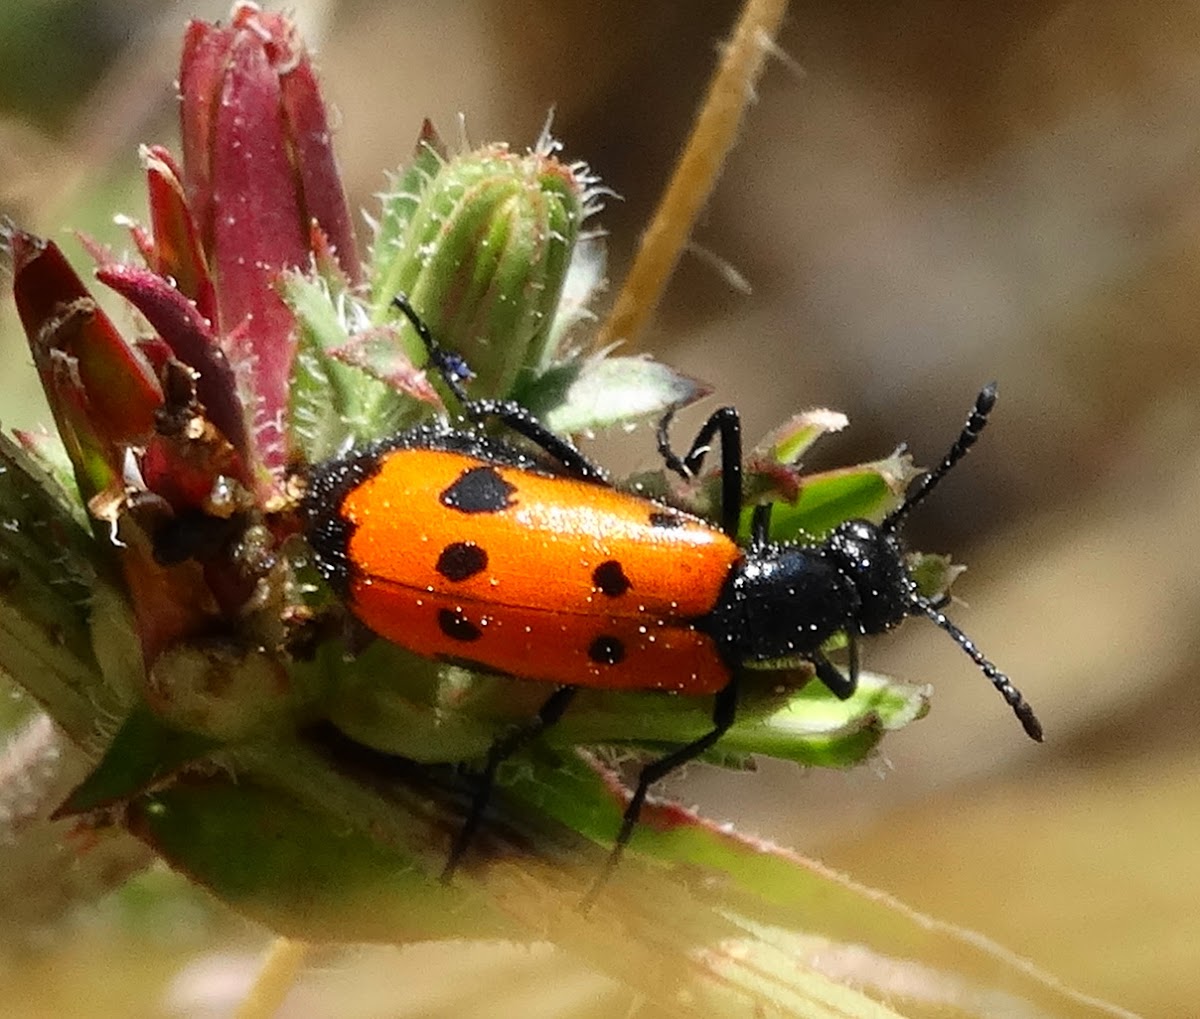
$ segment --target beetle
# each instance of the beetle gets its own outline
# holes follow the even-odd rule
[[[729,406],[712,413],[682,457],[670,447],[670,410],[657,427],[657,446],[667,468],[687,480],[696,476],[715,441],[721,449],[720,526],[657,501],[618,489],[574,444],[551,431],[516,402],[470,398],[465,390],[466,366],[439,344],[405,296],[394,300],[427,347],[429,362],[461,405],[468,427],[427,423],[317,465],[310,471],[301,507],[316,565],[356,618],[380,636],[425,656],[555,684],[536,716],[496,738],[488,753],[469,812],[451,850],[442,878],[449,879],[480,824],[499,766],[561,717],[580,688],[653,689],[714,698],[709,732],[642,767],[604,873],[609,874],[630,839],[651,785],[713,747],[735,721],[743,669],[809,662],[819,680],[839,699],[854,695],[859,671],[858,638],[888,631],[909,616],[923,615],[950,636],[1000,692],[1032,739],[1042,740],[1042,726],[1020,692],[933,601],[921,595],[907,565],[900,531],[905,520],[977,441],[996,402],[996,385],[984,386],[949,452],[881,522],[849,519],[816,543],[771,541],[769,503],[754,508],[748,544],[737,543],[742,493],[742,446],[739,413]],[[848,640],[848,669],[842,673],[822,649],[839,632]],[[524,445],[486,433],[483,426],[493,419],[524,440]]]

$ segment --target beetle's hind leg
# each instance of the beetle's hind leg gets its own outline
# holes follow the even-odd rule
[[[620,830],[605,866],[584,901],[585,910],[594,901],[617,867],[635,829],[651,786],[698,757],[714,746],[733,724],[736,718],[739,695],[739,678],[736,673],[729,683],[715,695],[713,707],[712,728],[707,734],[644,766],[641,771],[634,791],[624,813]]]
[[[463,825],[455,839],[441,877],[443,883],[449,882],[477,833],[491,797],[499,767],[507,760],[530,743],[561,718],[577,692],[577,686],[565,685],[557,688],[545,701],[536,716],[495,740],[489,750],[484,768],[477,778],[475,791]]]

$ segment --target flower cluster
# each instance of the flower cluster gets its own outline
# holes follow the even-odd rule
[[[439,666],[379,640],[364,649],[346,638],[335,600],[309,565],[294,498],[309,465],[441,411],[438,385],[422,371],[426,350],[392,302],[403,291],[441,342],[470,365],[472,394],[518,400],[556,432],[573,434],[652,418],[704,395],[705,386],[647,358],[590,351],[579,336],[603,269],[599,242],[585,227],[603,192],[585,165],[563,163],[548,135],[523,154],[498,144],[452,154],[425,124],[411,163],[388,182],[365,259],[360,256],[311,58],[287,18],[239,2],[227,25],[190,24],[180,70],[182,159],[159,145],[143,149],[150,221],[130,228],[137,264],[87,240],[98,282],[125,299],[133,325],[118,328],[55,244],[16,229],[8,232],[15,300],[59,437],[0,437],[0,507],[14,526],[0,528],[0,551],[12,566],[0,595],[0,666],[23,683],[75,740],[89,744],[116,717],[102,760],[60,811],[93,819],[113,815],[214,889],[229,894],[226,860],[204,856],[200,829],[245,842],[246,806],[259,803],[300,842],[323,840],[333,815],[359,838],[363,867],[379,869],[382,805],[362,806],[363,788],[333,776],[304,739],[317,723],[370,749],[429,764],[478,759],[507,724],[530,715],[545,689]],[[811,764],[845,765],[863,759],[884,732],[924,713],[924,693],[864,675],[856,697],[842,704],[810,684],[808,672],[747,683],[740,719],[721,745],[733,757],[757,751]],[[821,534],[848,516],[885,512],[908,476],[903,458],[798,481],[800,456],[841,417],[815,412],[794,419],[751,452],[747,499],[780,501],[777,525],[783,532]],[[654,693],[589,693],[546,740],[555,745],[686,743],[710,727],[709,706]],[[509,790],[569,827],[609,838],[613,827],[582,808],[613,814],[619,800],[596,768],[576,763]],[[643,489],[704,513],[717,481],[711,474],[673,488],[660,471],[637,479]],[[409,862],[416,829],[443,854],[440,839],[411,817],[396,821],[386,849]],[[288,872],[264,844],[244,852],[261,855],[261,888],[314,880]],[[329,873],[347,880],[354,855],[344,847],[328,856]],[[239,784],[230,787],[219,767],[238,771]]]
[[[560,164],[548,139],[526,155],[497,144],[451,158],[427,124],[412,165],[393,181],[376,224],[370,264],[360,258],[332,148],[329,122],[310,57],[289,19],[241,2],[226,26],[194,22],[187,29],[180,73],[182,160],[160,145],[143,149],[150,223],[130,229],[142,264],[132,264],[93,243],[97,280],[120,295],[140,316],[136,337],[126,336],[102,309],[56,245],[16,230],[10,236],[16,302],[74,479],[101,543],[120,571],[135,619],[144,670],[143,696],[174,723],[224,736],[256,725],[255,702],[268,713],[299,698],[278,655],[304,611],[286,549],[292,473],[350,443],[387,434],[440,403],[418,366],[424,352],[390,309],[390,297],[401,289],[411,295],[443,342],[469,356],[482,394],[507,395],[519,384],[535,395],[539,378],[561,361],[562,337],[583,303],[558,313],[577,238],[597,192],[585,167]],[[236,720],[207,710],[236,687]],[[207,694],[179,681],[181,655]]]

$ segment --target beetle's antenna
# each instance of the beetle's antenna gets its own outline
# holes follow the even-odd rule
[[[531,442],[571,474],[581,479],[607,484],[605,472],[591,461],[571,442],[554,434],[529,411],[511,400],[471,399],[463,383],[474,376],[465,360],[457,354],[442,347],[430,329],[413,307],[405,294],[399,292],[391,302],[409,320],[428,351],[429,361],[460,405],[461,414],[479,424],[490,418],[494,418]]]
[[[430,363],[437,371],[450,391],[464,407],[470,404],[470,399],[463,385],[464,380],[471,378],[471,373],[466,364],[460,357],[444,349],[436,339],[427,325],[413,307],[406,294],[398,293],[393,297],[392,304],[405,315],[425,346],[428,354]]]
[[[911,510],[926,498],[947,473],[965,456],[978,439],[984,428],[997,399],[997,383],[991,382],[981,390],[960,434],[939,465],[920,479],[901,505],[884,519],[881,525],[883,532],[891,534],[896,532]]]
[[[914,608],[951,636],[959,646],[971,659],[992,683],[1014,712],[1028,735],[1040,743],[1044,737],[1042,727],[1033,710],[1007,676],[985,657],[971,639],[948,618],[943,612],[927,599],[918,597],[913,600]]]

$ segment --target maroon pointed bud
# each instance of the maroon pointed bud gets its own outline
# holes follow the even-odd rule
[[[173,280],[179,291],[194,302],[201,316],[215,322],[217,307],[213,284],[200,240],[198,227],[186,200],[181,172],[170,153],[162,146],[149,146],[141,151],[146,170],[152,231],[148,239],[134,229],[134,238],[150,269],[162,276]]]
[[[310,256],[310,225],[315,221],[336,253],[343,270],[353,281],[360,276],[348,211],[334,162],[327,119],[310,60],[291,22],[281,15],[265,14],[252,4],[238,3],[227,28],[194,22],[187,31],[180,75],[185,188],[217,288],[220,333],[237,338],[250,370],[254,418],[253,439],[267,468],[282,467],[287,455],[282,426],[295,343],[292,317],[273,285],[282,270],[307,266]]]
[[[148,362],[122,338],[111,321],[96,304],[57,246],[17,230],[11,236],[14,297],[50,407],[72,455],[72,462],[86,498],[105,486],[107,476],[121,473],[122,447],[142,441],[154,430],[155,415],[162,403],[162,391]],[[96,457],[107,465],[107,470],[97,470]]]
[[[309,222],[317,225],[334,250],[343,271],[352,282],[360,282],[362,277],[348,206],[333,152],[326,108],[320,94],[315,72],[306,51],[300,50],[295,56],[294,68],[281,76],[283,98],[301,191],[304,212]]]
[[[218,112],[222,79],[232,30],[193,20],[186,29],[182,53],[179,86],[181,105],[182,141],[185,193],[201,235],[201,242],[206,251],[211,251],[213,226],[212,219],[211,140],[214,120]]]
[[[196,372],[196,397],[203,406],[205,417],[220,431],[243,460],[250,459],[244,414],[236,389],[234,374],[212,331],[212,325],[191,301],[165,278],[147,269],[116,263],[99,266],[96,272],[97,278],[121,295],[138,309],[166,344],[175,358]]]

